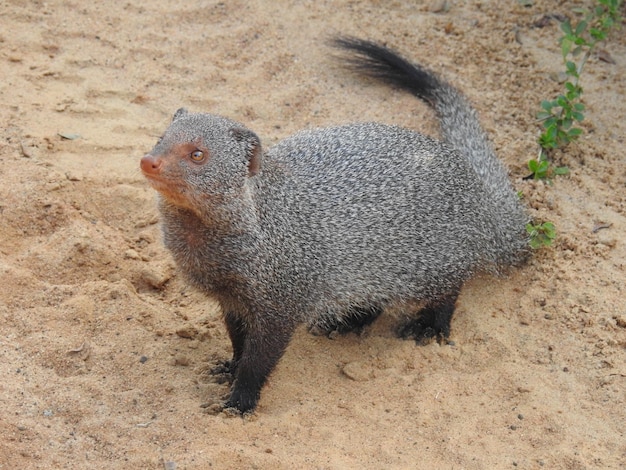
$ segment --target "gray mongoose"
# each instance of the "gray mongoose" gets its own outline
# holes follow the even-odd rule
[[[390,84],[404,88],[431,104],[440,118],[444,143],[401,127],[372,123],[360,123],[298,132],[263,152],[258,136],[241,124],[220,116],[177,110],[171,123],[152,151],[140,160],[143,173],[158,192],[164,242],[188,281],[220,302],[234,355],[214,372],[232,374],[233,384],[225,406],[244,412],[255,409],[263,385],[284,352],[297,325],[304,323],[319,330],[344,332],[367,325],[388,306],[404,307],[397,334],[421,342],[429,338],[448,339],[456,299],[464,282],[480,270],[494,272],[523,260],[527,254],[526,214],[504,168],[492,150],[472,108],[460,92],[428,70],[375,43],[351,38],[338,38],[333,44],[345,52],[347,65]]]

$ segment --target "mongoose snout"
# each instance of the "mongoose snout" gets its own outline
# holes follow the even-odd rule
[[[146,176],[150,176],[157,175],[160,173],[163,162],[161,158],[156,157],[150,154],[146,154],[140,161],[140,167],[142,171]]]

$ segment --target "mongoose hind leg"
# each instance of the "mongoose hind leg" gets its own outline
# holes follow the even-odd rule
[[[397,333],[400,338],[407,339],[412,338],[419,344],[424,345],[430,342],[433,338],[442,343],[446,343],[450,335],[451,325],[451,320],[453,315],[458,294],[454,294],[447,297],[436,302],[432,302],[418,312],[416,316],[408,318],[398,329]]]
[[[372,324],[382,313],[384,309],[379,306],[370,306],[368,307],[353,307],[349,310],[348,314],[337,326],[336,331],[341,334],[346,334],[350,332],[353,332],[357,334],[361,334],[364,328]]]

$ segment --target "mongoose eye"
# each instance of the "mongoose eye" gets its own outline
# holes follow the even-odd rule
[[[196,150],[190,154],[190,158],[195,162],[201,162],[205,159],[204,154],[201,150]]]

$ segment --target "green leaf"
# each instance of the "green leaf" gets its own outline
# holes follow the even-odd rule
[[[547,139],[543,139],[539,138],[539,143],[543,149],[548,150],[556,149],[557,148],[557,144],[555,141]]]
[[[574,35],[575,34],[577,36],[581,36],[582,34],[586,29],[588,25],[587,21],[583,20],[582,20],[577,24]]]
[[[552,114],[548,112],[544,111],[542,111],[537,113],[536,118],[541,121],[545,120],[552,116]]]
[[[595,28],[591,28],[590,30],[590,34],[592,38],[596,40],[598,42],[602,41],[606,39],[607,33],[603,31],[599,30]]]
[[[575,139],[583,133],[582,129],[578,128],[573,128],[568,131],[568,136],[573,140]]]
[[[544,149],[552,149],[556,148],[556,142],[551,138],[544,133],[545,134],[541,134],[538,140],[539,145]]]
[[[546,222],[541,225],[541,228],[543,232],[548,238],[553,239],[555,238],[556,234],[556,230],[554,224],[550,222]]]
[[[562,167],[555,167],[553,171],[555,175],[565,175],[569,174],[569,168],[565,166],[560,166]]]
[[[547,171],[549,167],[549,162],[545,160],[538,161],[533,159],[528,162],[528,169],[532,172],[535,179],[545,179],[547,176]]]
[[[556,145],[561,147],[566,145],[570,143],[571,140],[566,132],[562,130],[559,130],[556,139],[557,143],[558,144]]]
[[[561,41],[561,50],[563,58],[567,57],[573,45],[573,41],[566,37],[563,37]]]
[[[577,90],[573,89],[575,90],[569,91],[567,91],[565,96],[568,101],[573,101],[577,99],[579,95],[578,96]]]
[[[584,116],[582,113],[578,112],[574,112],[573,114],[572,112],[572,116],[577,122],[581,122],[584,120]]]
[[[547,176],[547,171],[549,167],[549,162],[545,160],[538,161],[533,159],[528,162],[529,169],[533,174],[535,179],[545,179]]]
[[[526,230],[529,236],[529,245],[534,249],[540,248],[543,246],[550,246],[556,237],[556,230],[554,226],[551,222],[545,222],[541,224],[536,224],[530,223],[526,224]]]
[[[543,100],[541,103],[541,107],[547,111],[551,111],[554,105],[554,102],[546,100]]]
[[[585,37],[581,37],[575,36],[577,37],[574,37],[573,41],[576,46],[591,46],[592,43],[588,42]]]
[[[566,67],[566,72],[567,74],[575,77],[578,76],[578,72],[577,67],[575,63],[571,61],[568,61],[565,63]]]
[[[544,128],[549,129],[555,127],[557,123],[557,121],[556,117],[552,116],[553,117],[550,117],[544,121]]]
[[[572,29],[571,24],[569,19],[566,19],[566,20],[562,22],[560,26],[562,31],[567,35],[571,35],[572,33]]]

